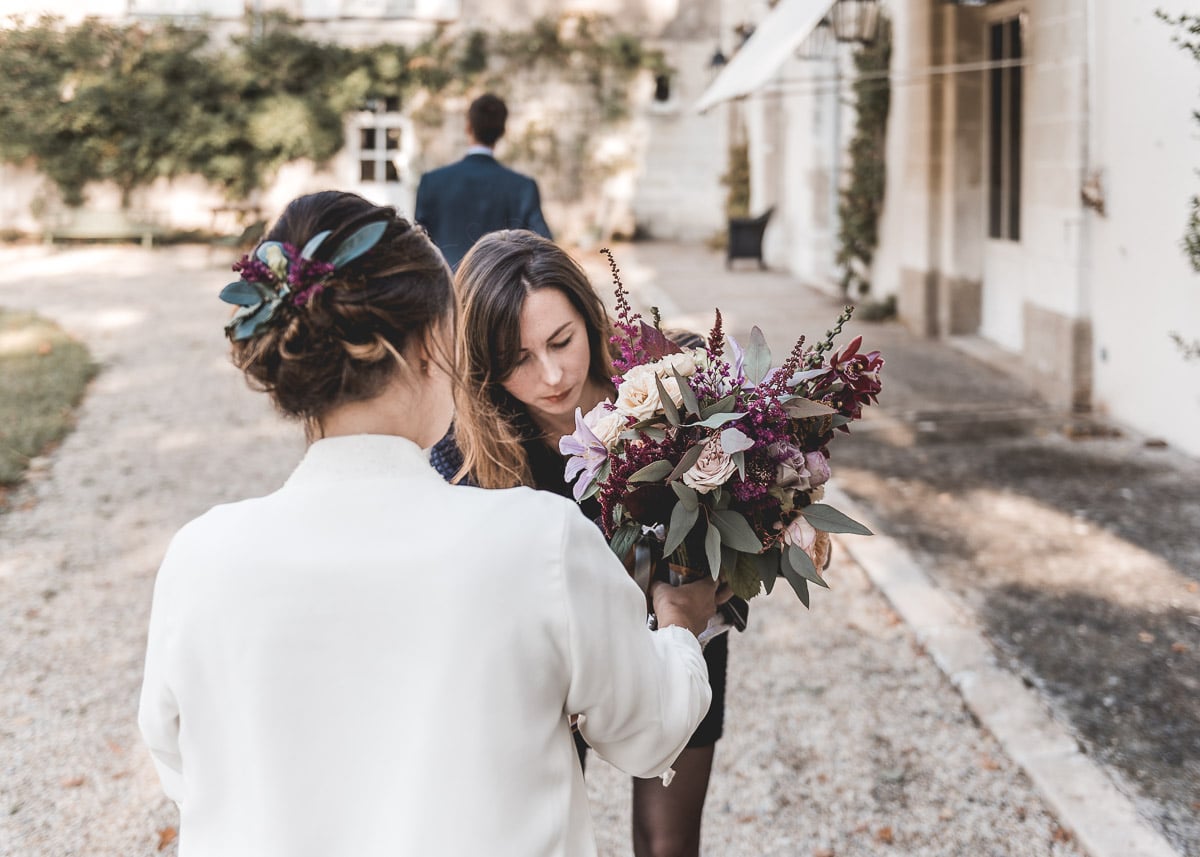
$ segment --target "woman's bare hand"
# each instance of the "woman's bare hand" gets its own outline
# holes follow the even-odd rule
[[[658,581],[651,586],[651,596],[659,628],[674,624],[688,629],[697,636],[706,628],[709,619],[717,611],[717,583],[710,579],[703,579],[678,586]]]

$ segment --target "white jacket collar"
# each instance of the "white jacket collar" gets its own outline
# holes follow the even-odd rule
[[[351,479],[366,479],[424,477],[444,481],[430,463],[428,452],[409,439],[393,435],[359,434],[319,439],[310,445],[303,458],[285,484],[291,486],[312,482],[339,481]]]

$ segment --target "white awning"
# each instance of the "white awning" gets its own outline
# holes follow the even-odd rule
[[[701,113],[721,102],[742,97],[761,88],[787,58],[812,32],[833,5],[836,0],[781,0],[758,25],[753,33],[724,68],[694,106]]]

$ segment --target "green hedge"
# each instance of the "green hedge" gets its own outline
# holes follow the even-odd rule
[[[400,97],[405,102],[422,89],[432,95],[498,85],[522,69],[570,79],[591,91],[600,121],[615,121],[625,114],[629,76],[642,68],[663,69],[662,54],[645,49],[636,37],[615,30],[607,19],[576,16],[562,21],[541,19],[527,32],[440,31],[413,48],[389,43],[354,49],[309,38],[296,21],[270,14],[227,45],[215,46],[204,29],[170,25],[117,24],[91,19],[70,27],[49,16],[0,30],[0,161],[32,165],[55,183],[69,205],[82,203],[84,187],[94,179],[114,181],[125,196],[158,178],[195,174],[222,188],[230,199],[242,199],[269,181],[280,165],[305,158],[323,164],[343,147],[344,118],[370,98]]]

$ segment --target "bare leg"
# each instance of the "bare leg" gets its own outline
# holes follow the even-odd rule
[[[699,857],[702,813],[714,756],[715,744],[706,747],[686,748],[673,765],[676,774],[670,786],[664,788],[659,778],[633,780],[633,843],[635,857]]]

